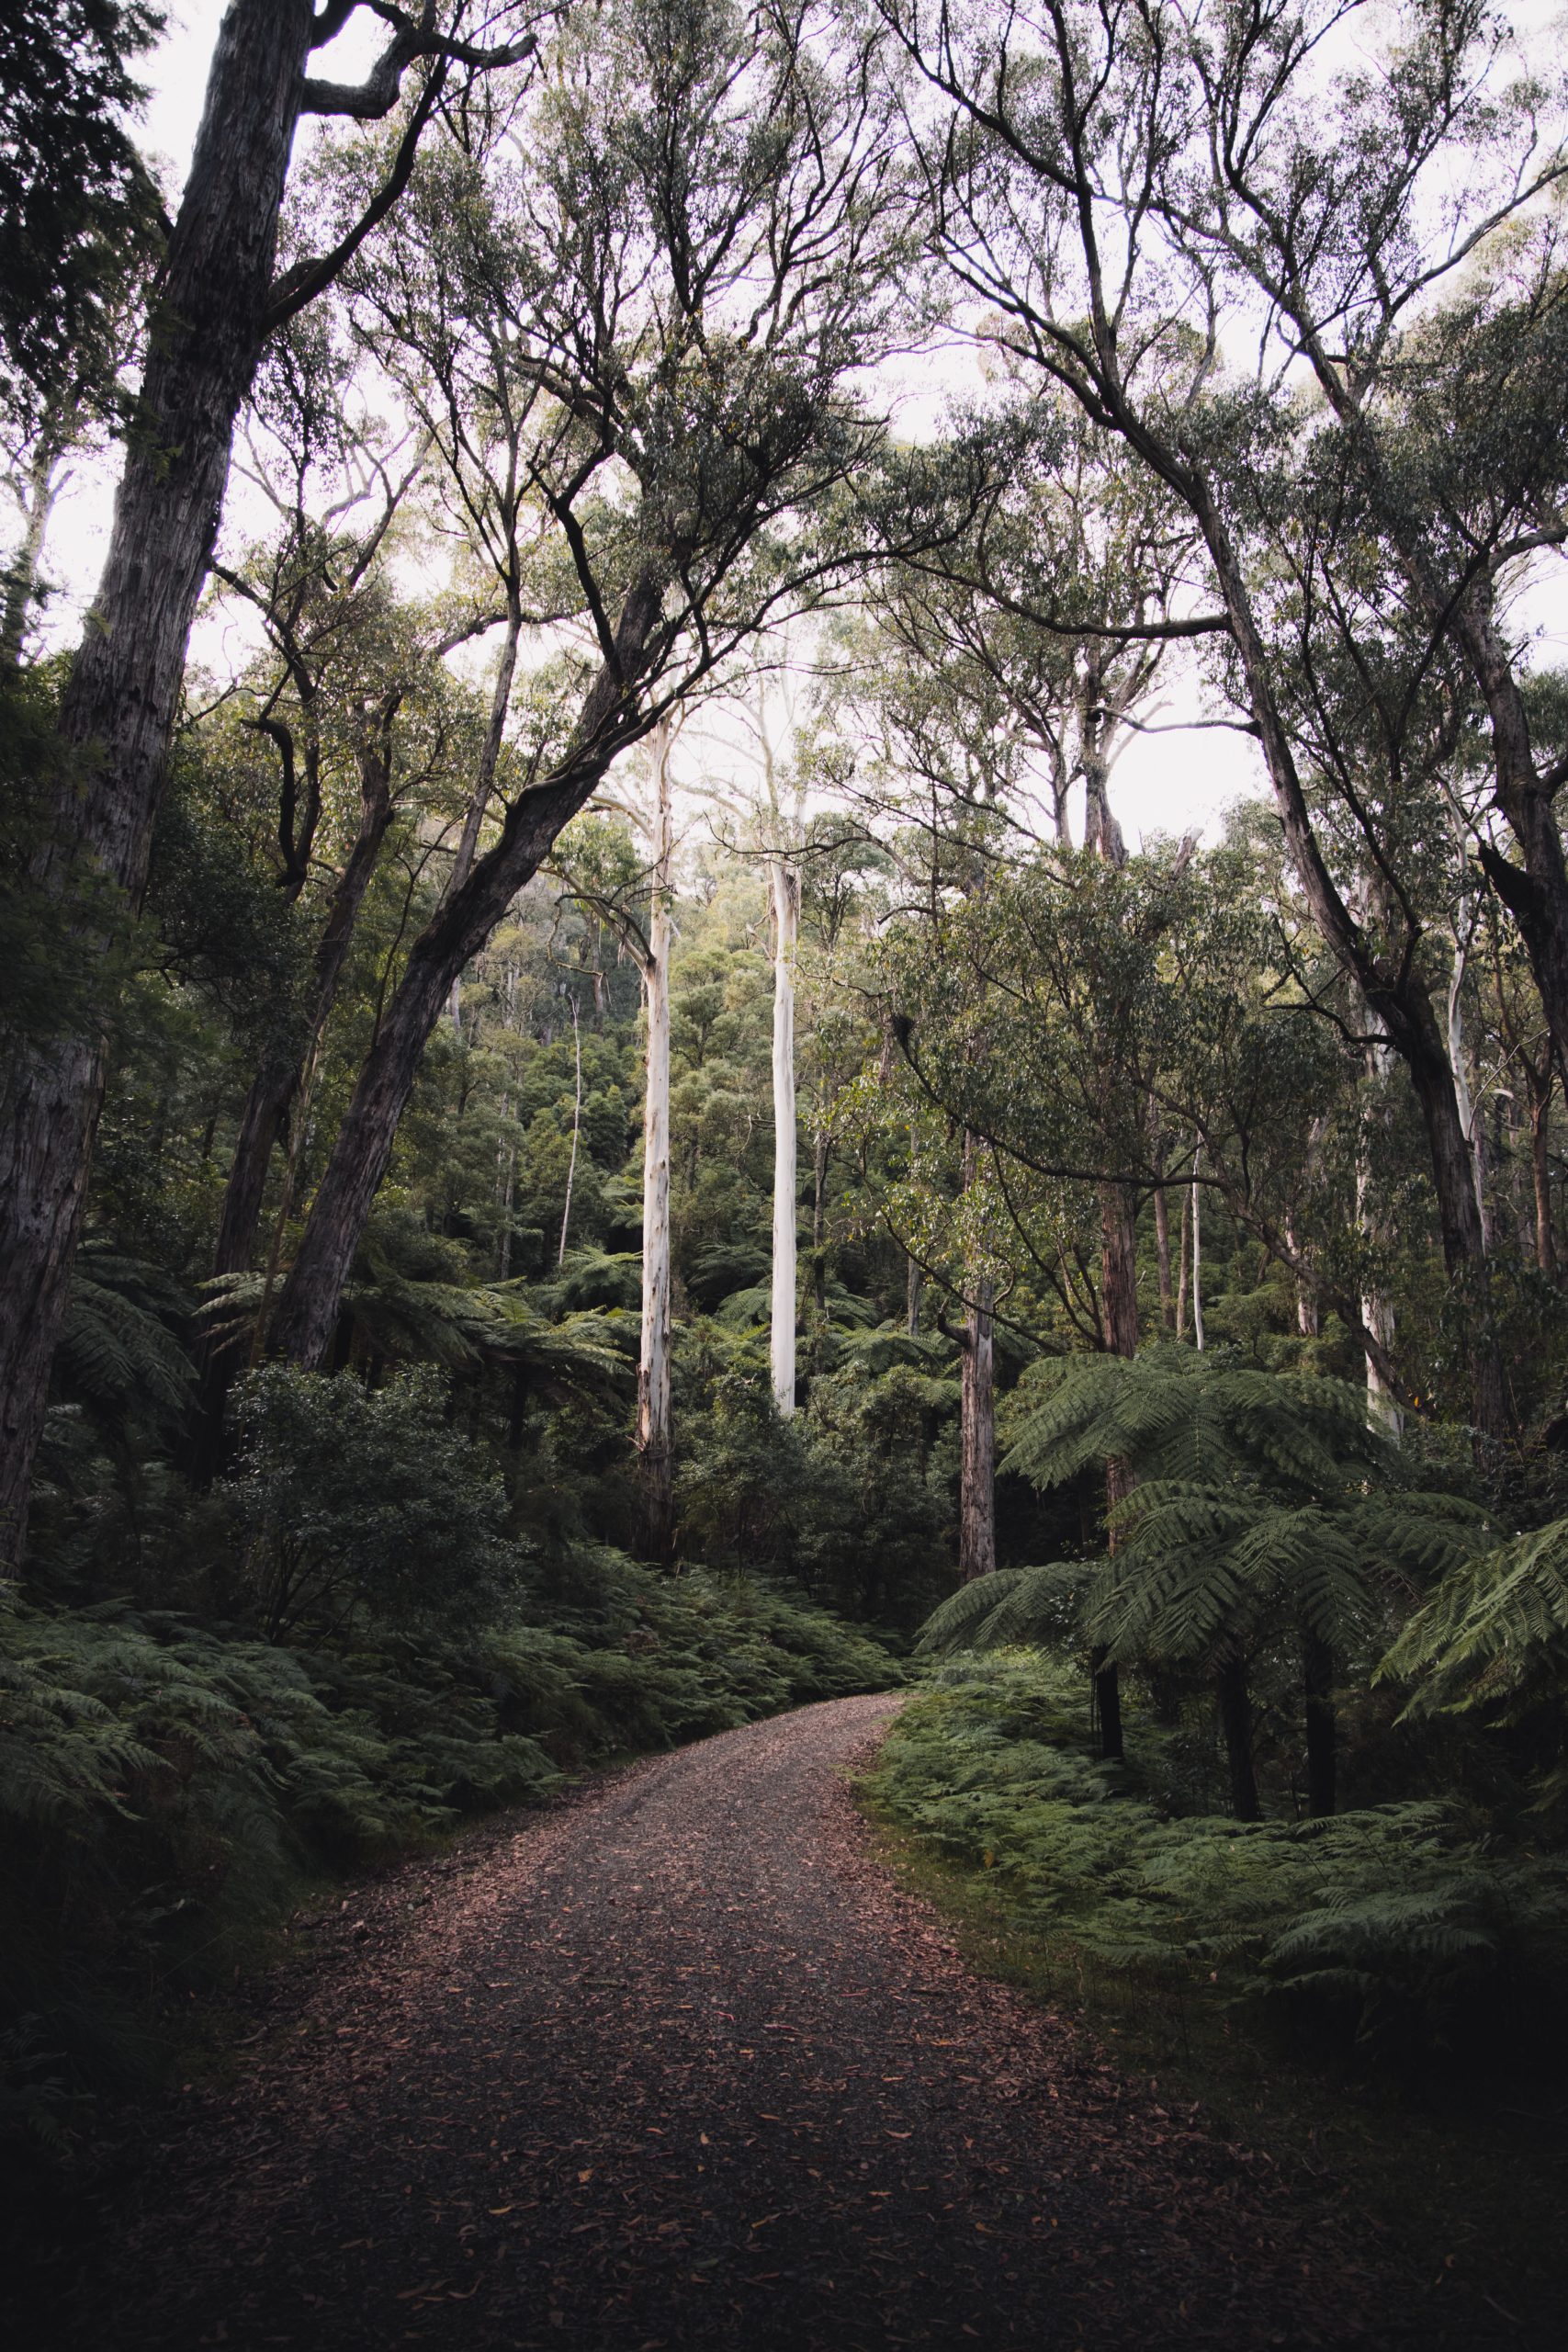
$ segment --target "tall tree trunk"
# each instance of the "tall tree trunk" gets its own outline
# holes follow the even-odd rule
[[[571,1144],[558,1254],[558,1272],[563,1264],[568,1243],[576,1169],[578,1159],[582,1103],[582,1069],[579,1009],[573,994],[571,1004],[575,1065],[574,1113]]]
[[[1463,1035],[1462,987],[1467,959],[1463,947],[1456,943],[1446,1009],[1447,1045],[1459,1123],[1470,1147],[1472,1182],[1483,1247],[1490,1254],[1492,1237],[1486,1189],[1483,1125],[1469,1083],[1469,1058]]]
[[[906,1302],[906,1326],[908,1336],[912,1339],[919,1336],[920,1325],[921,1301],[924,1281],[923,1271],[915,1259],[909,1256],[907,1261]]]
[[[1234,1656],[1220,1667],[1217,1678],[1217,1697],[1221,1731],[1226,1755],[1233,1817],[1243,1822],[1258,1821],[1261,1815],[1253,1753],[1253,1714],[1245,1660]]]
[[[1178,1283],[1176,1307],[1176,1334],[1179,1339],[1185,1338],[1190,1279],[1190,1246],[1191,1221],[1189,1212],[1189,1203],[1183,1197],[1179,1224],[1179,1246]]]
[[[1156,1232],[1161,1330],[1163,1334],[1174,1335],[1178,1328],[1176,1301],[1173,1286],[1168,1209],[1166,1187],[1159,1183],[1154,1189],[1154,1210]]]
[[[826,1191],[826,1182],[830,1153],[830,1140],[826,1128],[816,1128],[813,1138],[812,1242],[813,1261],[813,1294],[818,1316],[825,1318],[827,1313]]]
[[[168,254],[104,571],[63,700],[60,733],[75,757],[28,876],[29,891],[66,918],[81,969],[105,965],[144,897],[153,823],[178,702],[188,636],[216,535],[235,419],[259,359],[273,276],[278,215],[312,33],[310,0],[234,0],[220,28],[194,157]],[[106,1031],[100,1020],[86,1035],[20,1041],[0,1107],[0,1564],[20,1557],[32,1464],[79,1227],[106,1071]]]
[[[1102,1335],[1107,1351],[1128,1361],[1136,1356],[1139,1339],[1135,1249],[1135,1203],[1131,1186],[1107,1182],[1100,1190]],[[1092,1659],[1101,1756],[1120,1759],[1124,1751],[1118,1668],[1101,1651]],[[1134,1489],[1134,1481],[1124,1461],[1115,1458],[1106,1461],[1105,1476],[1108,1520]],[[1113,1553],[1121,1541],[1114,1526],[1108,1527],[1108,1548]]]
[[[1384,1155],[1388,1122],[1386,1091],[1393,1057],[1387,1046],[1373,1041],[1365,1047],[1367,1102],[1360,1123],[1356,1174],[1357,1224],[1366,1240],[1374,1244],[1383,1238],[1371,1203],[1374,1166]],[[1398,1443],[1403,1435],[1404,1417],[1400,1402],[1380,1368],[1380,1360],[1369,1350],[1363,1353],[1369,1421]],[[1379,1286],[1371,1283],[1361,1292],[1360,1307],[1363,1323],[1386,1361],[1395,1339],[1395,1313],[1392,1303]]]
[[[1201,1187],[1199,1181],[1201,1145],[1195,1145],[1192,1181],[1190,1188],[1190,1273],[1192,1311],[1195,1346],[1199,1351],[1204,1351],[1205,1340],[1201,1290]]]
[[[355,1250],[393,1148],[400,1118],[417,1075],[420,1057],[457,975],[488,941],[565,824],[588,799],[616,754],[643,731],[635,713],[635,692],[660,616],[663,577],[650,566],[630,590],[617,628],[615,662],[603,667],[586,698],[571,744],[554,775],[523,794],[508,808],[498,840],[478,858],[462,888],[448,894],[412,948],[367,1057],[312,1207],[273,1327],[274,1351],[305,1365],[318,1364],[326,1351]]]
[[[1303,1658],[1309,1814],[1314,1817],[1328,1817],[1336,1812],[1337,1768],[1337,1727],[1333,1698],[1336,1662],[1329,1645],[1313,1633],[1303,1635]]]
[[[1538,1271],[1554,1280],[1558,1264],[1551,1212],[1550,1153],[1550,1118],[1555,1073],[1549,1057],[1540,1065],[1525,1061],[1534,1201],[1535,1253]]]
[[[51,403],[26,473],[27,493],[23,507],[24,527],[21,541],[5,576],[3,605],[0,608],[0,667],[16,667],[21,661],[29,616],[39,592],[43,554],[49,523],[62,482],[60,469],[66,447],[65,424]]]
[[[996,1569],[995,1481],[994,1284],[984,1278],[976,1280],[963,1337],[961,1365],[959,1574],[965,1583]]]
[[[671,1009],[669,963],[671,932],[670,899],[673,834],[670,763],[671,731],[666,724],[655,741],[656,815],[653,844],[651,908],[643,975],[648,1029],[644,1128],[641,1344],[637,1387],[636,1437],[637,1453],[641,1549],[645,1556],[666,1565],[673,1552],[671,1345],[670,1111]]]
[[[964,1582],[993,1572],[996,1566],[995,1512],[995,1433],[994,1283],[974,1262],[969,1271],[970,1305],[959,1340],[961,1356],[960,1419],[959,1573]],[[978,1152],[976,1138],[965,1131],[963,1148],[963,1181],[966,1192],[977,1182]]]
[[[799,875],[780,856],[769,860],[769,880],[774,929],[773,1059],[773,1100],[774,1132],[771,1321],[771,1363],[774,1404],[782,1417],[790,1418],[795,1410],[796,1238],[797,1138],[795,1053],[795,969],[799,909]]]

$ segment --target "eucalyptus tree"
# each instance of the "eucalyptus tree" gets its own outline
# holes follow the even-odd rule
[[[1542,546],[1560,544],[1561,404],[1547,390],[1546,362],[1562,317],[1551,232],[1531,229],[1521,279],[1511,275],[1509,229],[1563,170],[1556,90],[1528,73],[1505,87],[1491,13],[1466,3],[1391,12],[1376,74],[1340,62],[1341,0],[1293,6],[1110,7],[1064,0],[958,17],[917,0],[877,0],[893,42],[919,66],[937,102],[919,128],[939,243],[1010,369],[1056,386],[1171,494],[1199,534],[1213,610],[1192,616],[1229,639],[1237,694],[1260,744],[1293,863],[1323,937],[1417,1089],[1441,1207],[1445,1256],[1472,1322],[1472,1420],[1494,1434],[1506,1420],[1501,1365],[1484,1303],[1484,1246],[1445,1045],[1391,874],[1392,926],[1364,921],[1322,834],[1292,700],[1300,632],[1275,639],[1267,605],[1277,518],[1295,508],[1357,525],[1321,533],[1313,571],[1333,626],[1366,616],[1365,549],[1402,576],[1410,622],[1463,668],[1487,712],[1498,805],[1524,863],[1517,883],[1494,851],[1487,870],[1528,918],[1533,964],[1556,1034],[1568,1037],[1568,989],[1556,977],[1568,906],[1550,784],[1532,750],[1521,665],[1494,622],[1497,589]],[[1464,267],[1480,267],[1480,291],[1459,283]]]
[[[678,845],[672,760],[682,715],[666,714],[643,744],[644,791],[619,778],[598,793],[589,816],[564,834],[551,860],[551,870],[576,904],[611,928],[622,953],[635,965],[641,983],[645,1037],[641,1249],[641,1312],[635,1434],[637,1459],[640,1548],[651,1560],[669,1561],[674,1538],[671,1325],[671,957],[674,943],[675,857]]]
[[[409,330],[427,363],[455,337],[475,355],[475,401],[519,425],[517,528],[533,530],[529,575],[567,583],[571,609],[532,674],[528,724],[480,850],[410,950],[316,1194],[274,1326],[274,1345],[304,1363],[318,1363],[426,1039],[455,980],[619,753],[649,733],[754,633],[853,560],[841,526],[822,511],[878,443],[853,381],[895,334],[909,236],[902,163],[882,73],[869,50],[830,45],[816,5],[772,6],[747,16],[723,0],[648,0],[563,29],[549,75],[473,150],[454,139],[425,173],[423,217],[443,235],[367,265],[360,299],[391,320],[410,274]]]
[[[113,971],[113,946],[141,902],[190,631],[218,527],[235,421],[269,335],[319,295],[402,194],[421,140],[441,105],[473,75],[525,62],[536,45],[530,30],[499,42],[467,39],[468,0],[427,1],[416,14],[382,0],[373,9],[390,35],[373,73],[355,87],[311,77],[310,59],[360,12],[355,0],[232,0],[220,26],[192,164],[154,289],[134,435],[129,436],[105,570],[59,711],[62,756],[38,781],[31,840],[17,883],[49,915],[73,964]],[[107,1028],[102,1002],[51,1031],[12,1038],[0,1130],[0,1557],[14,1561],[23,1544],[29,1483],[106,1076]],[[408,82],[412,83],[389,164],[357,214],[340,220],[320,250],[301,232],[298,258],[276,269],[279,219],[297,129],[312,117],[371,122],[394,112]]]

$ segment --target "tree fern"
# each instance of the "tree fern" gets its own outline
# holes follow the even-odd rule
[[[1416,1683],[1405,1712],[1411,1714],[1468,1710],[1493,1702],[1517,1713],[1542,1696],[1558,1696],[1568,1670],[1568,1521],[1561,1520],[1455,1566],[1426,1605],[1413,1616],[1380,1667],[1379,1673]]]

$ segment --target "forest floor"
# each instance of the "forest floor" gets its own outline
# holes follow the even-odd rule
[[[1116,2352],[1133,2346],[1476,2346],[1521,2338],[1457,2313],[1440,2329],[1336,2209],[1129,2082],[1084,2031],[964,1966],[951,1929],[880,1864],[845,1780],[899,1701],[880,1695],[811,1706],[601,1777],[545,1814],[515,1815],[363,1883],[342,1908],[294,1921],[287,1958],[246,1994],[254,2024],[222,2080],[197,2084],[158,2110],[131,2181],[103,2201],[76,2245],[45,2259],[37,2339],[12,2335],[17,2352],[197,2352],[197,2347],[457,2347],[471,2352],[685,2352],[722,2346],[818,2352],[985,2342],[995,2352]]]

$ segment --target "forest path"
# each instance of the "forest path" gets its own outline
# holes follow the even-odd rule
[[[898,1893],[874,1859],[842,1777],[899,1702],[874,1696],[806,1708],[604,1777],[551,1814],[513,1817],[444,1862],[413,1861],[374,1883],[327,1933],[330,1956],[281,1971],[267,2041],[239,2085],[191,2096],[74,2301],[73,2340],[99,2347],[462,2347],[470,2352],[778,2346],[784,2352],[984,2343],[995,2352],[1107,2352],[1111,2346],[1383,2345],[1382,2292],[1267,2173],[1173,2119],[1102,2062],[1086,2037],[965,1969],[934,1914]],[[57,2304],[50,2341],[67,2340]]]

